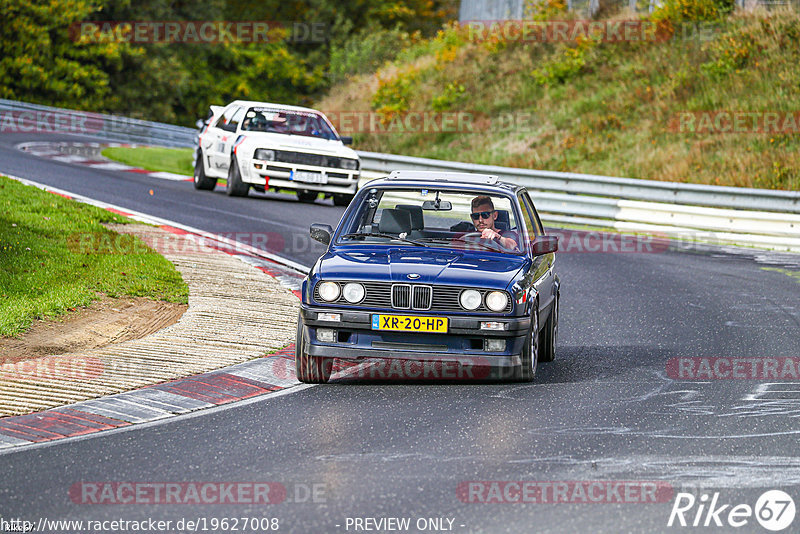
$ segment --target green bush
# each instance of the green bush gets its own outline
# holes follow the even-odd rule
[[[374,72],[387,62],[394,60],[401,51],[409,46],[419,38],[418,34],[410,34],[398,28],[392,29],[376,29],[362,31],[346,40],[343,44],[331,46],[330,69],[330,80],[335,83],[343,80],[349,76]]]
[[[409,101],[419,73],[411,67],[399,73],[394,78],[382,79],[379,80],[379,86],[372,98],[372,109],[384,115],[384,120],[389,120],[396,115],[401,114],[408,111]]]
[[[462,101],[465,94],[465,87],[459,82],[452,82],[447,85],[442,93],[433,97],[431,104],[434,111],[446,111],[453,108],[457,104]]]

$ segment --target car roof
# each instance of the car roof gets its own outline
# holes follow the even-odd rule
[[[515,193],[524,188],[523,186],[499,181],[498,176],[494,175],[473,173],[424,171],[404,170],[395,170],[388,176],[370,182],[363,187],[409,186],[418,187],[427,185],[447,189],[465,189],[485,191],[493,191],[507,193]]]
[[[296,106],[265,102],[241,100],[236,100],[225,106],[236,105],[248,107],[268,107],[290,111],[302,111],[323,114],[319,111],[311,108]]]

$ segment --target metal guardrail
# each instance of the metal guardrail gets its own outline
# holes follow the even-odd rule
[[[592,227],[615,228],[621,231],[653,233],[708,242],[740,244],[790,251],[800,251],[800,192],[714,186],[502,167],[360,151],[363,177],[376,177],[400,169],[481,173],[498,175],[501,180],[524,185],[531,191],[543,220],[549,224],[573,224]],[[18,131],[41,132],[53,125],[52,133],[80,135],[104,141],[183,147],[195,147],[197,130],[178,126],[117,116],[68,110],[0,99],[0,131],[8,131],[8,124],[15,124]]]
[[[142,144],[154,144],[169,147],[193,146],[196,129],[112,115],[63,109],[35,104],[0,99],[0,131],[6,132],[13,131],[18,132],[72,134],[105,141]]]

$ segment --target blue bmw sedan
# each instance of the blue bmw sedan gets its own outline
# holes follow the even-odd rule
[[[498,181],[496,176],[475,174],[396,171],[387,177],[367,183],[352,200],[335,231],[329,225],[312,224],[311,237],[329,246],[303,281],[301,308],[297,324],[296,369],[299,381],[322,384],[330,379],[334,359],[357,361],[367,359],[393,360],[419,366],[432,363],[470,368],[490,368],[492,377],[526,381],[533,380],[538,362],[553,361],[557,336],[560,281],[554,269],[558,238],[546,235],[531,198],[524,187]],[[417,377],[425,368],[415,367],[417,374],[397,375]]]

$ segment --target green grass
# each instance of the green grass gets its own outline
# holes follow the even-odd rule
[[[192,176],[194,165],[191,148],[134,147],[107,147],[100,153],[105,157],[132,166],[152,171],[159,171]]]
[[[79,203],[0,176],[0,336],[16,336],[25,331],[33,320],[61,315],[71,308],[87,305],[104,295],[110,297],[138,296],[183,303],[188,302],[188,288],[172,264],[165,258],[145,247],[144,243],[127,235],[126,250],[134,249],[140,253],[126,254],[122,251],[103,250],[110,253],[83,253],[78,245],[81,236],[90,236],[98,240],[113,240],[118,234],[105,228],[101,223],[127,223],[125,218],[93,206]]]

